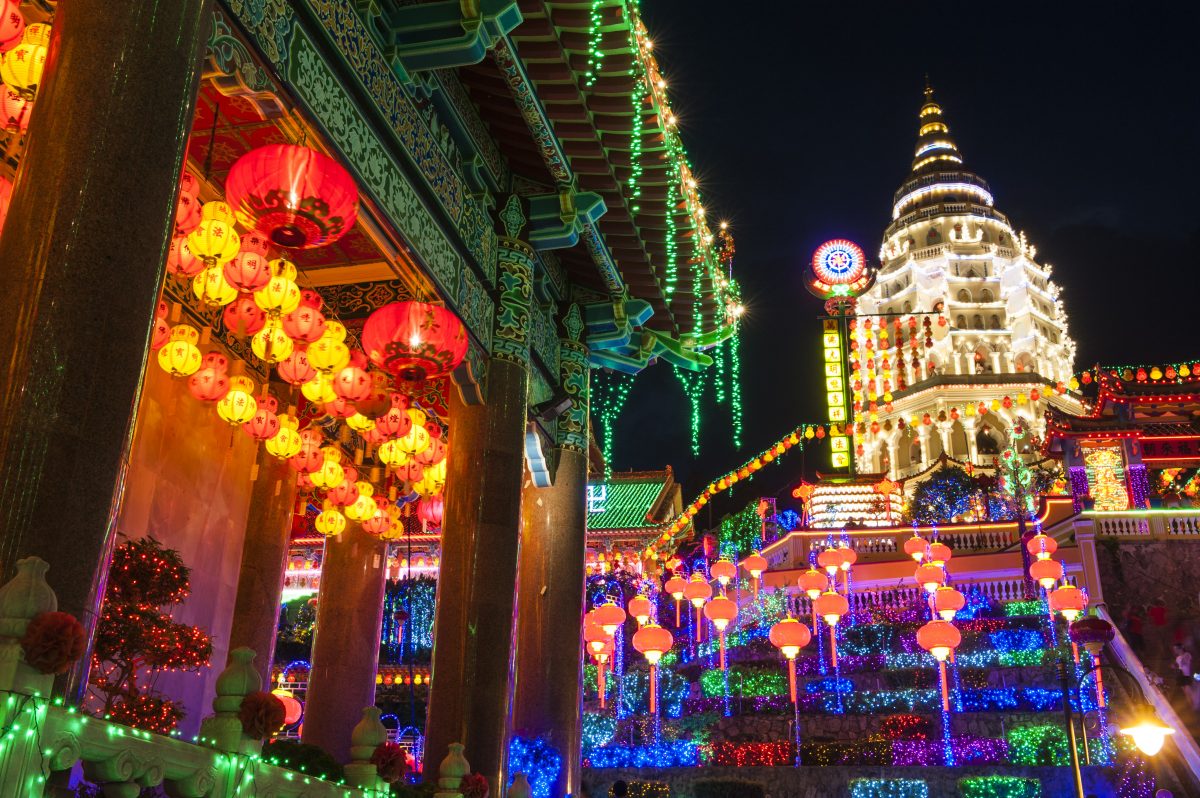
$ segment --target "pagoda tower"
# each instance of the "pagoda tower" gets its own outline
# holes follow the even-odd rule
[[[1073,371],[1075,344],[1068,334],[1067,317],[1049,266],[1036,261],[1036,250],[996,207],[988,183],[969,169],[927,84],[911,171],[895,195],[891,222],[884,232],[877,283],[857,302],[859,352],[874,360],[874,369],[864,367],[865,384],[854,392],[858,470],[907,479],[928,469],[944,453],[955,460],[990,466],[1017,423],[1043,437],[1046,404],[1079,413],[1080,403],[1065,390]],[[892,335],[879,332],[882,323]]]

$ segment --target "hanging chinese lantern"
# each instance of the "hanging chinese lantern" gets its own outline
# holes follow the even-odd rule
[[[309,401],[319,404],[323,404],[334,401],[337,397],[332,388],[333,378],[331,373],[319,370],[314,377],[301,386],[302,393]]]
[[[278,318],[270,317],[259,331],[254,334],[251,340],[251,347],[256,357],[268,364],[275,364],[290,357],[294,350],[294,344],[291,338],[286,335]]]
[[[717,630],[719,639],[719,655],[720,667],[722,671],[726,670],[725,643],[725,628],[736,619],[738,612],[737,603],[722,594],[713,597],[704,608],[704,615],[711,622]]]
[[[943,711],[950,711],[946,669],[946,661],[961,643],[961,634],[952,624],[944,620],[931,620],[917,630],[917,641],[920,646],[934,656],[938,662],[941,685]]]
[[[293,263],[283,258],[269,262],[271,277],[262,288],[254,292],[255,302],[268,314],[276,317],[295,311],[299,306],[301,297],[299,288],[295,281],[298,274]]]
[[[732,562],[723,558],[714,562],[710,568],[710,575],[717,580],[721,587],[725,587],[733,580],[737,578],[737,566]]]
[[[425,425],[427,420],[425,414],[419,409],[410,407],[405,412],[412,423],[408,431],[397,439],[402,450],[411,457],[425,450],[430,444],[430,437]]]
[[[169,248],[167,260],[167,269],[169,273],[182,277],[193,277],[199,274],[205,267],[204,262],[192,253],[186,236],[181,235],[172,238]]]
[[[168,309],[166,302],[160,300],[155,314],[150,346],[153,351],[157,352],[169,342],[171,329],[168,321],[167,321]]]
[[[322,512],[317,515],[314,525],[318,532],[327,537],[331,537],[339,535],[345,530],[347,522],[346,517],[333,506],[331,502],[325,501]]]
[[[915,582],[931,594],[935,592],[945,581],[945,573],[941,566],[930,563],[919,565],[914,574]]]
[[[252,294],[267,286],[272,277],[272,269],[266,255],[255,252],[246,251],[244,243],[240,252],[233,258],[224,264],[222,271],[227,282],[241,292]]]
[[[1029,570],[1030,577],[1035,581],[1045,590],[1051,590],[1064,575],[1063,565],[1054,559],[1037,559],[1030,565]]]
[[[807,571],[803,572],[798,579],[799,586],[806,593],[810,599],[815,599],[829,587],[829,578],[825,575],[811,567]]]
[[[1049,592],[1049,607],[1052,612],[1059,612],[1069,623],[1075,621],[1087,606],[1087,598],[1083,591],[1073,585],[1067,584]]]
[[[820,552],[817,559],[817,563],[831,578],[839,569],[841,560],[839,555],[836,550],[831,547]]]
[[[360,408],[356,413],[346,418],[347,425],[353,430],[361,434],[375,428],[375,421],[362,413]]]
[[[681,602],[685,595],[688,582],[676,574],[667,579],[664,585],[664,591],[671,595],[675,603],[676,613],[676,625],[677,629],[681,625],[680,608]]]
[[[649,706],[651,716],[657,716],[657,664],[663,654],[670,650],[674,641],[670,632],[654,623],[649,623],[635,632],[632,641],[633,647],[644,655],[649,665]]]
[[[189,391],[193,397],[201,401],[216,402],[226,395],[229,389],[228,360],[218,352],[210,352],[203,357],[200,368],[189,378]]]
[[[281,379],[293,385],[302,385],[315,377],[318,371],[309,364],[306,350],[300,349],[295,349],[289,357],[280,361],[277,366],[277,371]]]
[[[756,552],[744,558],[741,565],[744,569],[751,574],[753,581],[753,587],[755,598],[759,593],[761,580],[761,576],[767,569],[769,564],[766,559]]]
[[[784,655],[788,662],[790,696],[793,704],[797,702],[795,660],[801,649],[808,645],[811,639],[811,632],[806,626],[795,619],[789,617],[774,624],[769,631],[769,641]]]
[[[299,420],[293,415],[286,414],[278,416],[279,426],[278,432],[266,441],[265,447],[269,454],[281,460],[288,460],[300,452],[303,444],[303,440],[298,430]]]
[[[415,485],[423,480],[425,475],[425,468],[420,464],[412,460],[396,468],[396,475],[398,479],[407,484]]]
[[[406,452],[402,449],[398,440],[394,439],[389,439],[378,445],[376,452],[376,456],[380,462],[389,467],[394,468],[398,468],[404,465],[409,461],[409,457]]]
[[[193,326],[180,324],[171,328],[168,342],[158,352],[157,356],[160,367],[173,377],[185,377],[195,374],[202,364],[202,356],[197,344],[200,337],[199,333]]]
[[[323,461],[318,469],[311,471],[309,475],[315,487],[327,490],[339,486],[345,479],[344,471],[341,465],[342,454],[334,446],[326,446],[321,449]]]
[[[927,541],[915,533],[912,537],[906,540],[904,544],[904,552],[915,561],[919,563],[925,558],[928,552],[929,546]]]
[[[702,636],[702,609],[704,605],[712,596],[712,588],[702,574],[698,571],[692,574],[685,589],[685,596],[694,607],[696,620],[696,638],[698,642]]]
[[[951,559],[952,555],[952,551],[947,545],[939,541],[935,541],[929,544],[928,558],[931,563],[943,565]]]
[[[257,441],[265,441],[273,437],[279,432],[281,425],[277,414],[278,404],[274,397],[267,395],[260,397],[257,401],[257,408],[254,416],[244,423],[242,427],[243,431]]]
[[[234,230],[232,221],[227,220],[217,211],[213,211],[213,216],[205,216],[205,211],[211,206],[224,204],[222,203],[208,203],[201,209],[202,221],[188,234],[187,241],[191,252],[202,260],[207,268],[215,270],[222,284],[228,285],[224,278],[222,266],[238,254],[240,243],[239,235]]]
[[[388,512],[389,504],[388,500],[382,496],[375,496],[372,501],[375,507],[374,511],[361,521],[362,529],[369,534],[379,536],[386,532],[391,525],[392,519]]]
[[[50,38],[50,25],[38,23],[25,27],[19,43],[5,52],[0,63],[0,80],[10,88],[32,99],[40,83],[45,66]],[[11,33],[12,24],[9,16],[7,26]]]
[[[323,407],[325,413],[333,418],[346,420],[359,414],[355,405],[342,397],[337,397],[333,400],[325,403]]]
[[[639,626],[643,626],[650,620],[652,613],[652,604],[649,599],[643,595],[639,594],[630,599],[627,606],[629,615],[635,619]]]
[[[345,327],[339,322],[327,320],[325,330],[321,338],[309,345],[307,349],[307,355],[310,365],[322,372],[332,373],[345,367],[349,362],[350,354],[349,349],[344,342],[346,335]]]
[[[205,268],[193,278],[193,292],[200,301],[210,308],[219,308],[229,304],[237,298],[238,292],[225,280],[221,267],[213,265]]]
[[[848,599],[840,594],[831,590],[827,590],[819,595],[813,602],[813,609],[815,614],[823,618],[830,629],[831,653],[831,664],[837,669],[836,626],[840,619],[848,613],[849,609]]]
[[[964,607],[966,603],[965,597],[959,590],[949,586],[940,586],[934,592],[932,598],[934,611],[944,620],[948,622],[953,621],[956,613]]]
[[[361,522],[370,517],[376,511],[376,505],[374,501],[374,487],[366,481],[360,481],[355,484],[358,495],[354,502],[345,506],[345,513],[349,519]]]
[[[333,391],[340,397],[352,402],[360,401],[369,397],[372,385],[371,379],[366,370],[366,357],[361,353],[356,351],[351,353],[349,364],[334,374]]]
[[[242,156],[231,168],[226,183],[226,196],[244,227],[262,232],[279,246],[294,249],[314,248],[334,243],[354,226],[359,197],[354,181],[346,170],[330,157],[306,147],[286,144],[272,144],[255,149]]]
[[[4,53],[15,47],[19,43],[26,28],[25,20],[19,9],[19,0],[0,0],[0,53]]]
[[[327,490],[325,496],[335,507],[345,507],[354,503],[358,497],[358,490],[357,486],[358,472],[353,466],[343,465],[343,479],[340,484]]]
[[[315,429],[309,428],[300,432],[301,445],[299,451],[289,459],[289,465],[300,474],[309,475],[321,467],[325,461],[324,454],[321,449],[322,439],[321,433]]]
[[[389,373],[405,381],[418,381],[447,375],[461,363],[467,352],[468,340],[465,328],[456,315],[442,307],[426,303],[410,301],[387,304],[372,313],[365,323],[361,338],[363,348],[371,361]]]
[[[250,421],[255,415],[257,411],[257,402],[254,396],[256,388],[254,381],[245,376],[238,375],[229,378],[229,387],[225,394],[217,403],[217,414],[228,423],[234,426],[240,426]]]
[[[1054,538],[1039,532],[1038,534],[1029,539],[1026,543],[1026,548],[1029,554],[1040,560],[1048,559],[1057,551],[1058,543]]]
[[[431,527],[438,528],[442,526],[444,514],[444,499],[440,497],[425,497],[420,500],[417,506],[417,516],[426,530]]]
[[[317,293],[305,288],[301,293],[301,301],[297,308],[283,316],[283,326],[288,335],[295,340],[310,343],[317,341],[323,336],[326,328],[326,319],[320,310],[321,300]]]
[[[257,307],[250,295],[241,293],[234,301],[225,306],[222,316],[223,322],[230,333],[240,337],[251,336],[263,329],[267,321],[266,316],[261,309]]]
[[[606,689],[605,678],[606,664],[613,651],[613,644],[600,625],[585,619],[583,634],[585,644],[588,651],[597,661],[597,682],[600,699],[600,705],[602,709],[606,707]]]
[[[446,456],[446,446],[442,439],[441,429],[436,422],[430,421],[426,423],[426,430],[429,436],[429,445],[425,450],[417,453],[414,459],[419,463],[426,466],[431,466],[443,461]]]
[[[618,605],[610,600],[595,608],[594,615],[595,622],[600,625],[606,634],[611,638],[626,619],[626,612]]]

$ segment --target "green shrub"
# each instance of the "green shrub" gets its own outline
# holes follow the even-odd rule
[[[1055,725],[1022,726],[1009,729],[1007,735],[1009,746],[1009,761],[1015,765],[1038,766],[1064,766],[1068,764],[1069,749],[1065,730]]]
[[[262,758],[267,761],[280,767],[330,781],[338,782],[344,780],[344,768],[332,756],[318,746],[288,741],[274,741],[262,746]]]
[[[975,776],[962,778],[957,782],[961,798],[1043,798],[1039,779],[997,775]]]

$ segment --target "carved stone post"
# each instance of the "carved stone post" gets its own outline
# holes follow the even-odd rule
[[[261,677],[254,666],[255,652],[244,647],[231,650],[229,664],[216,681],[216,696],[213,702],[214,715],[204,719],[201,725],[201,741],[205,744],[227,753],[257,754],[261,752],[261,740],[253,740],[245,736],[238,713],[245,696],[262,689]]]
[[[387,731],[380,721],[381,713],[377,707],[369,706],[362,709],[362,718],[352,731],[350,748],[351,762],[345,766],[345,774],[348,782],[362,789],[387,790],[386,786],[380,777],[376,765],[371,761],[376,748],[387,740]]]

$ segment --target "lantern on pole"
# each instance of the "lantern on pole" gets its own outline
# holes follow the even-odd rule
[[[944,620],[931,620],[917,630],[917,641],[920,646],[934,656],[939,665],[943,711],[950,711],[946,668],[946,659],[950,657],[961,642],[961,634],[952,624]]]
[[[1114,639],[1115,631],[1111,623],[1094,615],[1080,618],[1070,624],[1068,633],[1075,653],[1075,661],[1078,662],[1078,646],[1083,645],[1095,663],[1099,663],[1099,657],[1103,647]],[[1097,705],[1102,710],[1105,706],[1101,668],[1094,668]]]
[[[1026,550],[1038,560],[1044,560],[1048,559],[1056,552],[1058,545],[1056,540],[1049,536],[1040,532],[1026,542]]]
[[[935,611],[943,620],[948,622],[953,621],[955,614],[965,606],[966,601],[964,595],[955,588],[948,586],[942,586],[937,588],[933,594],[933,607]]]
[[[740,565],[752,576],[754,594],[757,599],[759,593],[761,581],[761,576],[767,569],[769,564],[766,559],[756,552],[745,558]]]
[[[794,618],[789,617],[771,626],[769,634],[769,641],[784,655],[788,662],[790,696],[794,705],[797,701],[795,659],[801,649],[808,645],[812,636],[808,628]]]
[[[841,618],[849,612],[849,603],[846,597],[832,590],[827,590],[819,595],[813,602],[814,612],[825,620],[830,629],[831,651],[831,663],[836,669],[837,665],[836,630],[837,624]]]
[[[1049,592],[1049,607],[1052,612],[1058,612],[1070,623],[1075,621],[1082,613],[1087,605],[1087,598],[1083,591],[1073,585],[1067,584]]]
[[[614,644],[610,637],[597,623],[585,621],[584,628],[584,640],[589,653],[597,660],[597,681],[600,698],[600,705],[602,709],[606,707],[606,687],[605,674],[607,661],[614,649]]]
[[[639,626],[644,626],[650,619],[652,612],[652,602],[646,597],[640,594],[633,597],[628,603],[628,612],[637,622]]]
[[[1030,577],[1036,581],[1043,589],[1048,591],[1052,589],[1064,575],[1064,569],[1061,563],[1048,557],[1041,559],[1037,559],[1030,565],[1029,570]]]
[[[594,620],[610,638],[614,636],[617,630],[626,620],[626,612],[614,602],[610,600],[595,608]]]
[[[810,567],[807,571],[803,572],[798,579],[799,586],[807,595],[812,606],[812,628],[814,635],[817,630],[817,616],[815,600],[829,587],[829,578],[815,569]]]
[[[649,700],[650,712],[652,716],[657,714],[657,664],[663,654],[670,650],[673,644],[673,638],[670,632],[664,628],[654,623],[648,623],[635,632],[632,641],[633,647],[644,655],[649,665]]]
[[[919,585],[925,589],[928,593],[933,594],[945,581],[945,574],[942,567],[929,562],[918,566],[913,577]]]
[[[952,558],[952,552],[949,546],[939,541],[935,541],[929,544],[928,558],[931,563],[944,565]]]
[[[712,588],[699,571],[692,574],[685,590],[685,596],[691,603],[695,609],[696,625],[696,640],[698,643],[702,635],[702,609],[704,605],[712,596]]]
[[[841,563],[841,557],[837,550],[833,548],[827,548],[818,554],[817,563],[832,579],[838,571]]]
[[[912,537],[905,541],[904,546],[904,552],[919,564],[925,557],[929,548],[928,543],[925,539],[914,533]]]
[[[704,614],[717,630],[719,639],[719,655],[720,667],[722,671],[726,670],[726,664],[725,629],[737,618],[738,608],[736,603],[722,593],[712,598],[704,608]]]
[[[664,590],[671,595],[675,603],[676,615],[676,625],[677,629],[681,624],[680,609],[681,601],[684,598],[688,582],[677,575],[673,575],[664,583]]]
[[[723,558],[714,562],[710,569],[711,576],[716,579],[722,588],[726,587],[730,582],[736,579],[737,575],[737,566],[729,560]]]

